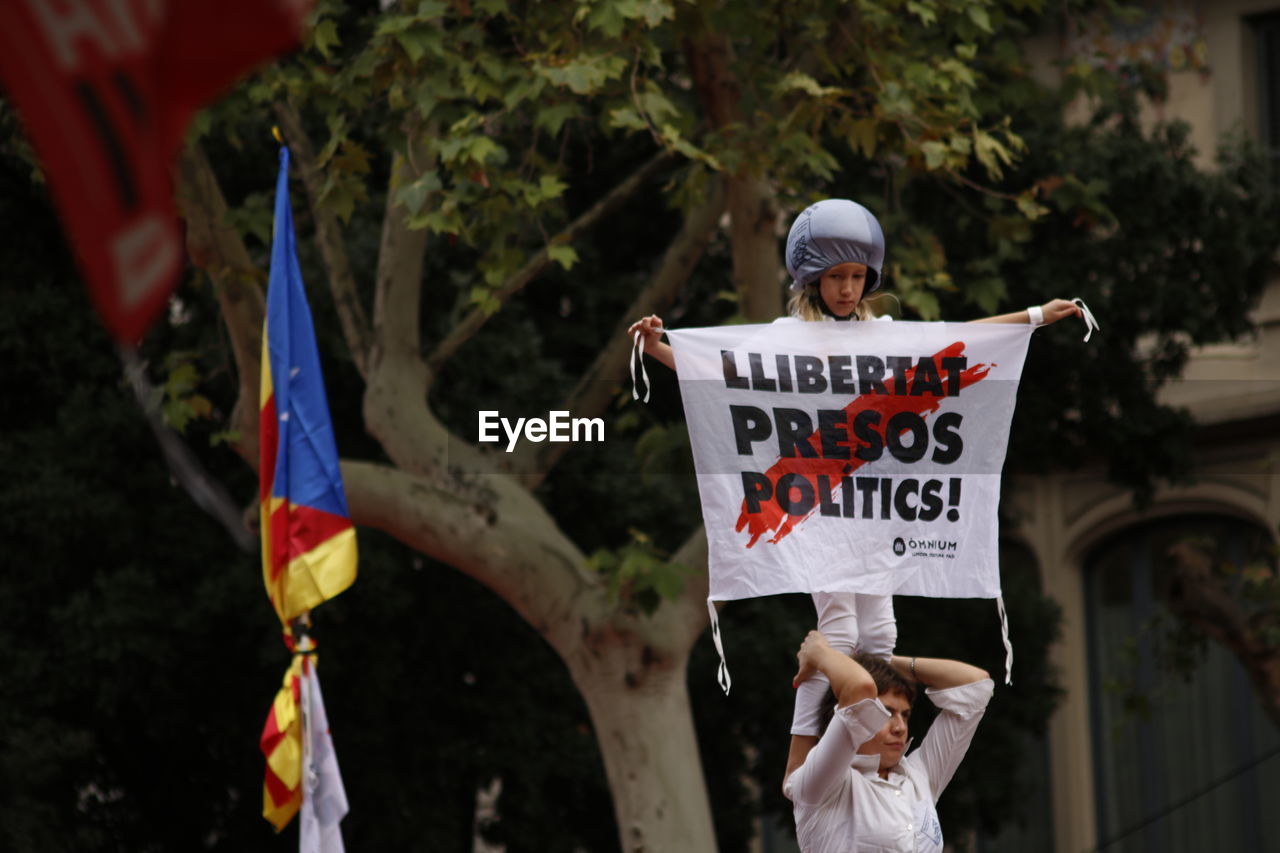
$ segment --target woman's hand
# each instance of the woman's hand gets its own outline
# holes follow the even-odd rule
[[[1083,316],[1081,309],[1071,301],[1063,299],[1054,299],[1041,306],[1045,325],[1049,325],[1067,317],[1075,316],[1079,318]]]
[[[793,680],[793,687],[797,687],[820,669],[820,661],[823,656],[834,652],[823,634],[816,630],[808,633],[797,654],[798,670]]]

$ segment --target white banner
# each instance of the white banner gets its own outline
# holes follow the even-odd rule
[[[788,592],[847,591],[877,594],[996,598],[1000,595],[997,513],[1001,474],[1018,383],[1033,325],[894,322],[813,323],[782,319],[772,324],[669,331],[689,429],[709,544],[710,600],[730,600]]]

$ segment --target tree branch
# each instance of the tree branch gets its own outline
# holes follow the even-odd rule
[[[599,625],[615,618],[601,582],[586,565],[585,555],[560,531],[554,520],[534,498],[510,476],[443,475],[423,478],[389,466],[366,462],[343,461],[342,474],[353,522],[380,529],[420,552],[460,570],[497,593],[563,654],[571,653],[580,642],[585,624]]]
[[[670,602],[656,614],[664,620],[660,628],[662,632],[672,636],[674,642],[692,644],[709,624],[706,605],[709,589],[708,544],[704,525],[699,525],[672,557],[672,562],[688,568],[690,573],[679,598]]]
[[[1220,644],[1237,658],[1247,671],[1270,718],[1280,728],[1280,648],[1268,643],[1266,628],[1273,627],[1277,616],[1271,611],[1250,613],[1229,587],[1227,579],[1214,570],[1212,558],[1201,548],[1190,542],[1181,542],[1170,549],[1168,554],[1173,564],[1173,580],[1169,596],[1170,607],[1177,616]]]
[[[767,322],[777,317],[783,309],[781,284],[783,277],[778,258],[776,227],[778,215],[773,192],[767,181],[758,177],[730,176],[728,187],[733,276],[741,313],[749,322]]]
[[[193,145],[184,150],[178,165],[178,206],[187,226],[187,247],[192,263],[210,277],[230,337],[238,378],[238,394],[230,419],[230,426],[237,435],[234,446],[238,454],[256,469],[258,462],[258,421],[262,334],[265,306],[262,285],[266,277],[252,261],[241,236],[227,222],[227,205],[216,178],[201,147]]]
[[[307,192],[315,225],[315,241],[323,260],[330,288],[346,340],[354,362],[362,377],[368,380],[368,361],[371,348],[371,336],[368,319],[359,298],[347,255],[341,228],[335,215],[325,209],[319,202],[322,186],[321,175],[315,163],[314,147],[307,135],[296,107],[290,102],[276,102],[275,111],[299,169]]]
[[[723,181],[716,177],[710,185],[704,201],[685,216],[683,225],[666,250],[658,267],[641,292],[626,310],[621,321],[602,350],[557,410],[572,412],[575,417],[594,417],[605,411],[618,383],[626,374],[633,341],[624,333],[627,326],[636,319],[662,310],[671,303],[701,257],[715,232],[726,203]],[[535,445],[526,443],[524,447],[538,449],[524,451],[516,462],[526,485],[532,489],[540,483],[569,448],[568,443],[548,443]]]
[[[727,183],[733,277],[741,314],[749,321],[762,322],[776,318],[782,307],[780,284],[782,277],[778,260],[775,231],[778,215],[772,190],[764,176],[755,173],[748,167],[727,175]],[[732,48],[724,34],[705,31],[685,42],[685,51],[699,99],[712,127],[729,141],[733,139],[735,126],[741,123],[741,85],[732,70]],[[744,162],[750,163],[751,157],[743,157]]]
[[[655,155],[635,172],[616,186],[603,198],[548,241],[551,245],[570,243],[579,237],[582,233],[633,195],[657,172],[675,158],[670,152],[662,151]],[[456,325],[427,358],[428,374],[434,376],[446,361],[488,321],[489,313],[475,308]],[[503,283],[492,295],[503,304],[524,287],[552,261],[545,246],[532,256],[526,264]]]
[[[407,225],[411,213],[405,205],[395,201],[399,188],[415,181],[422,173],[413,164],[417,158],[397,151],[393,157],[387,196],[377,268],[374,313],[374,347],[371,357],[376,368],[385,358],[421,369],[420,336],[420,304],[423,262],[428,236],[427,229],[412,229]]]
[[[408,227],[409,209],[396,201],[398,188],[416,179],[422,170],[413,164],[426,158],[410,156],[412,147],[405,152],[396,152],[392,161],[377,269],[374,314],[374,337],[363,407],[367,431],[377,439],[392,460],[405,471],[421,476],[434,476],[448,466],[451,444],[458,444],[430,410],[426,397],[431,378],[420,352],[420,314],[423,260],[428,237],[428,231]],[[409,146],[415,145],[410,133]]]

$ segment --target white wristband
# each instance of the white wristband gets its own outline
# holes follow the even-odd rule
[[[1041,306],[1032,306],[1027,309],[1030,324],[1034,326],[1044,325],[1044,314]]]

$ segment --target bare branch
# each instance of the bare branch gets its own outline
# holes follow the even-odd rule
[[[367,380],[371,337],[367,316],[360,302],[348,259],[341,228],[335,215],[325,209],[319,202],[322,185],[322,179],[315,162],[314,148],[305,130],[296,107],[290,102],[277,102],[274,109],[303,179],[315,223],[315,241],[323,260],[330,288],[352,358],[362,377]]]
[[[428,374],[420,350],[420,311],[423,262],[429,233],[424,229],[413,229],[407,224],[412,212],[397,200],[399,189],[420,178],[430,160],[415,148],[421,136],[409,130],[406,150],[394,152],[388,186],[376,278],[373,333],[368,357],[363,411],[367,431],[378,440],[391,459],[406,471],[419,476],[435,476],[447,466],[451,437],[427,405]]]
[[[554,646],[567,653],[575,648],[584,624],[598,624],[613,619],[614,611],[597,576],[586,567],[585,556],[563,533],[543,507],[510,476],[449,476],[419,477],[390,466],[366,462],[343,461],[341,470],[353,522],[383,530],[416,550],[460,570],[490,588],[510,604]]]
[[[582,376],[575,387],[557,409],[571,412],[578,417],[594,417],[605,410],[619,381],[626,375],[633,342],[624,334],[627,326],[638,318],[664,310],[672,301],[691,273],[714,234],[726,204],[724,182],[717,178],[712,181],[703,202],[686,216],[681,229],[673,239],[656,270],[642,291],[626,310],[621,321],[596,359]],[[545,477],[568,449],[568,443],[525,444],[538,450],[525,452],[516,465],[527,466],[523,474],[526,485],[532,489]]]
[[[633,195],[657,172],[674,159],[674,154],[664,151],[657,154],[614,188],[603,198],[548,241],[550,245],[567,244],[578,238],[582,233]],[[460,321],[428,357],[427,366],[432,376],[444,363],[487,322],[490,314],[476,308]],[[503,304],[524,287],[552,261],[545,246],[531,257],[528,262],[497,289],[492,296]]]
[[[265,304],[262,286],[265,276],[253,263],[241,236],[227,222],[227,204],[212,170],[200,146],[190,146],[183,153],[178,166],[178,205],[187,226],[187,249],[193,264],[207,273],[214,285],[221,312],[229,333],[239,381],[238,395],[230,419],[230,426],[239,436],[235,443],[235,450],[255,469],[258,463],[257,421],[258,417],[262,338]]]

